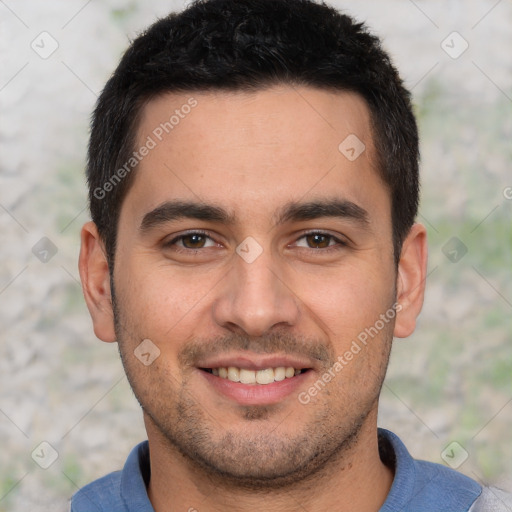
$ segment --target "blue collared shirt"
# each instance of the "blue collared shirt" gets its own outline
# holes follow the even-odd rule
[[[468,512],[482,492],[482,487],[475,481],[453,470],[438,464],[413,459],[400,439],[390,431],[379,429],[379,444],[381,455],[386,463],[395,466],[395,476],[391,489],[385,502],[379,512]],[[136,446],[131,452],[122,471],[112,473],[85,486],[72,497],[71,512],[154,512],[146,490],[150,477],[149,446],[147,440]]]

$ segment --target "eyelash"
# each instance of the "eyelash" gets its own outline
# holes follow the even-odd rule
[[[331,234],[320,230],[313,230],[302,233],[300,237],[297,238],[297,240],[313,235],[319,235],[328,237],[336,243],[336,245],[329,246],[325,248],[312,248],[300,247],[300,249],[304,249],[312,251],[316,251],[324,253],[329,253],[332,251],[340,250],[348,245],[347,243]],[[175,246],[177,242],[189,236],[198,235],[206,237],[213,241],[214,241],[207,231],[196,230],[184,233],[165,243],[163,248],[169,248],[174,246],[174,250],[179,253],[198,254],[203,248],[194,249]]]

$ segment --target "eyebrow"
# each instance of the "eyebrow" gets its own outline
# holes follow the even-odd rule
[[[334,198],[336,199],[317,200],[304,203],[298,202],[291,202],[287,204],[274,216],[276,226],[289,221],[303,221],[312,220],[323,217],[333,217],[346,219],[354,221],[364,226],[369,224],[369,215],[367,211],[355,203],[348,200]]]
[[[325,217],[331,217],[347,219],[355,222],[363,227],[367,227],[369,223],[369,215],[367,211],[353,202],[345,199],[329,199],[306,202],[289,202],[279,209],[273,217],[275,226],[292,221],[305,221]],[[144,215],[139,230],[144,233],[166,223],[181,219],[192,219],[209,221],[232,225],[236,223],[236,216],[223,208],[215,205],[186,201],[167,201]]]
[[[165,223],[184,218],[200,220],[205,220],[227,224],[233,224],[235,221],[234,215],[230,214],[224,209],[217,206],[187,201],[167,201],[144,215],[139,229],[143,232],[147,232]]]

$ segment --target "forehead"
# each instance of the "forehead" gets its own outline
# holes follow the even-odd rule
[[[134,181],[126,199],[135,202],[134,207],[146,210],[172,198],[191,199],[222,205],[243,217],[244,211],[254,216],[254,204],[275,209],[284,201],[296,201],[309,195],[319,197],[336,193],[360,202],[387,201],[387,188],[381,181],[376,169],[369,110],[364,100],[355,93],[326,91],[308,87],[275,86],[254,92],[211,92],[166,94],[150,101],[143,109],[138,129],[136,148],[152,146],[138,164]]]

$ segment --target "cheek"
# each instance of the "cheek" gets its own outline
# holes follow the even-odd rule
[[[300,296],[305,298],[304,302],[307,307],[328,329],[328,337],[346,340],[357,336],[362,330],[373,325],[381,314],[385,314],[393,302],[394,294],[394,281],[390,272],[384,272],[382,268],[370,267],[352,266],[342,269],[335,269],[328,275],[323,275],[321,280],[317,279],[303,278],[300,287]]]
[[[137,339],[149,338],[156,343],[162,351],[176,351],[177,347],[173,340],[185,340],[192,335],[193,326],[197,324],[197,315],[202,308],[209,291],[214,287],[215,282],[200,277],[190,272],[180,272],[163,265],[150,267],[134,259],[133,263],[122,266],[116,281],[116,295],[119,288],[122,299],[120,303],[123,320],[130,326],[125,335],[129,336],[135,344]]]
[[[338,281],[330,280],[321,291],[314,287],[310,288],[309,294],[310,300],[307,305],[313,316],[320,320],[316,325],[322,325],[337,357],[337,365],[330,369],[334,376],[329,387],[332,401],[341,404],[346,404],[347,394],[360,400],[373,400],[380,390],[381,381],[384,377],[391,346],[394,321],[397,312],[393,309],[394,299],[394,288],[392,276],[384,277],[382,273],[352,268],[347,274],[340,273]],[[321,377],[331,378],[331,374]]]

